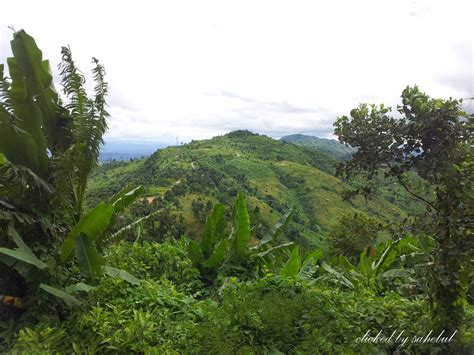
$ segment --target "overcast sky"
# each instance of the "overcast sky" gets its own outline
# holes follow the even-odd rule
[[[0,61],[11,55],[9,43],[12,33],[7,27],[23,28],[35,38],[45,58],[49,58],[56,75],[61,45],[70,45],[75,61],[88,78],[93,55],[105,64],[110,87],[109,108],[111,115],[107,139],[155,139],[163,143],[173,143],[178,135],[180,141],[207,138],[238,129],[246,129],[275,137],[296,133],[312,134],[331,138],[334,120],[362,102],[396,104],[403,88],[417,83],[429,95],[439,97],[474,97],[473,43],[474,35],[472,19],[474,0],[427,1],[364,1],[256,1],[76,1],[41,1],[9,1],[1,4],[2,14],[0,33]]]

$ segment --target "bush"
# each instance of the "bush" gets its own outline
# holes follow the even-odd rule
[[[378,349],[372,344],[357,343],[356,339],[370,330],[373,337],[381,329],[386,336],[397,330],[404,329],[407,334],[421,334],[426,328],[427,317],[424,311],[424,303],[420,301],[409,301],[394,293],[388,293],[383,297],[377,296],[370,292],[344,292],[340,290],[314,287],[297,281],[280,279],[271,277],[257,282],[241,284],[233,283],[224,290],[221,307],[214,309],[215,314],[208,317],[206,321],[194,329],[197,342],[194,349],[195,353],[265,353],[269,352],[325,354],[330,353],[372,353]],[[395,350],[394,344],[378,346],[389,351]]]
[[[135,243],[130,243],[122,242],[110,248],[107,257],[108,265],[127,271],[136,277],[143,279],[151,279],[158,280],[164,278],[172,282],[181,290],[195,291],[201,288],[202,285],[199,280],[199,272],[193,265],[185,248],[184,238],[180,241],[169,240],[161,244],[151,242]]]
[[[97,290],[89,296],[89,307],[85,309],[77,309],[66,321],[54,323],[42,323],[33,328],[26,328],[20,331],[19,339],[13,352],[44,353],[137,353],[176,353],[190,342],[189,333],[195,323],[200,321],[202,316],[201,305],[205,302],[198,302],[192,297],[178,291],[172,283],[166,280],[157,281],[151,280],[144,281],[138,286],[132,286],[122,281],[110,279],[106,282],[101,282]]]

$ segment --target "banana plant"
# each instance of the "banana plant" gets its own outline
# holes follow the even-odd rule
[[[312,278],[313,274],[317,272],[319,268],[319,262],[323,256],[323,251],[319,249],[314,250],[308,254],[305,258],[303,262],[302,261],[299,250],[299,246],[295,246],[292,251],[286,263],[281,269],[279,273],[281,277],[297,277],[303,279],[308,279]]]
[[[61,48],[62,61],[59,65],[63,98],[59,97],[54,85],[49,63],[43,56],[34,39],[23,30],[14,32],[11,46],[13,57],[7,58],[9,77],[5,74],[5,65],[0,65],[0,232],[8,236],[0,242],[0,259],[7,268],[6,275],[19,285],[25,284],[8,270],[15,269],[35,268],[44,272],[48,269],[28,245],[38,244],[54,258],[58,255],[58,245],[62,259],[65,263],[75,255],[81,270],[88,282],[93,282],[104,273],[120,277],[125,274],[107,268],[103,263],[101,249],[115,217],[144,192],[142,187],[128,188],[84,214],[83,201],[88,178],[91,171],[97,163],[103,135],[107,128],[108,113],[105,100],[108,91],[103,64],[93,57],[94,96],[87,96],[84,77],[76,66],[68,47]],[[20,273],[30,285],[38,285],[40,280],[27,278]],[[51,291],[51,286],[46,285],[42,290]],[[66,291],[60,289],[56,295]]]
[[[284,215],[281,221],[275,225],[269,233],[261,240],[256,245],[252,246],[250,242],[251,236],[250,221],[244,194],[238,191],[232,214],[232,223],[230,227],[230,235],[226,234],[224,222],[225,211],[223,204],[216,204],[210,216],[207,217],[206,221],[204,234],[201,241],[190,240],[188,244],[188,255],[201,272],[204,277],[212,281],[217,275],[217,271],[223,267],[236,271],[240,270],[243,271],[250,263],[256,267],[260,265],[266,267],[268,271],[273,268],[275,263],[275,254],[294,244],[292,243],[285,243],[278,246],[271,246],[271,241],[281,234],[284,228],[290,221],[291,215],[291,211]]]
[[[425,236],[420,236],[418,239],[410,236],[373,247],[367,251],[362,252],[359,259],[359,262],[355,265],[351,263],[343,256],[334,259],[331,265],[324,263],[322,265],[327,274],[321,276],[321,279],[329,278],[351,288],[358,287],[368,287],[378,291],[382,291],[385,284],[399,278],[404,278],[410,281],[415,272],[415,268],[420,267],[425,268],[430,262],[430,253],[432,242],[432,238]]]

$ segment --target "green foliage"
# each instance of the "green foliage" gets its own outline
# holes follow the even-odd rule
[[[293,250],[288,260],[281,270],[280,269],[280,274],[282,277],[286,277],[295,276],[299,273],[301,266],[301,259],[299,253],[299,249],[297,245]]]
[[[212,213],[207,219],[204,234],[201,242],[190,240],[187,247],[189,257],[200,270],[203,281],[213,283],[218,276],[223,276],[252,274],[264,271],[275,270],[277,263],[275,259],[284,256],[280,252],[294,243],[285,243],[273,248],[269,242],[281,236],[282,230],[288,225],[293,211],[288,212],[265,236],[261,241],[252,247],[250,243],[251,234],[250,221],[244,194],[238,191],[232,214],[232,222],[230,236],[226,235],[224,220],[225,213],[223,204],[216,204]]]
[[[195,268],[186,251],[184,240],[178,242],[169,241],[162,244],[146,242],[140,243],[133,243],[123,242],[116,245],[107,250],[106,260],[109,265],[126,271],[133,275],[137,275],[141,279],[153,279],[158,280],[164,278],[173,282],[178,288],[198,290],[201,286],[199,279],[199,271]]]
[[[247,251],[248,245],[250,238],[250,223],[245,198],[242,192],[238,192],[233,212],[233,226],[231,238],[231,252],[235,255],[239,257],[244,257]]]
[[[267,353],[271,352],[294,353],[370,353],[384,349],[384,345],[375,346],[370,344],[357,343],[355,338],[369,330],[382,329],[385,334],[401,328],[412,334],[426,328],[427,319],[423,312],[423,303],[408,301],[393,293],[388,293],[383,299],[369,292],[358,293],[312,287],[299,281],[271,277],[254,282],[242,284],[231,282],[224,291],[222,298],[222,306],[214,309],[213,315],[207,319],[194,330],[194,336],[198,339],[195,353]],[[393,344],[385,347],[385,350],[394,350]]]
[[[68,306],[77,306],[81,304],[82,303],[75,298],[75,297],[70,294],[69,293],[57,288],[48,285],[42,284],[40,284],[40,288],[53,295],[60,298],[65,301]]]
[[[10,296],[9,291],[28,300],[23,304],[32,305],[38,298],[37,292],[40,288],[54,295],[69,298],[69,305],[74,297],[61,290],[52,288],[45,283],[78,281],[61,279],[63,273],[68,275],[67,268],[55,262],[61,248],[61,261],[68,261],[74,250],[80,270],[88,282],[95,282],[102,273],[101,239],[108,230],[116,215],[133,202],[145,191],[142,187],[127,190],[115,196],[109,204],[102,203],[84,215],[84,194],[90,172],[96,166],[103,135],[107,127],[107,114],[105,99],[108,90],[104,67],[93,57],[93,74],[96,84],[93,98],[86,94],[84,77],[75,65],[69,48],[63,47],[60,68],[64,97],[60,99],[54,87],[48,60],[43,60],[42,55],[33,38],[22,30],[14,33],[11,43],[13,57],[7,59],[10,79],[4,76],[4,65],[0,67],[0,186],[1,193],[0,231],[9,237],[0,242],[1,260],[7,267],[1,266],[2,276],[0,294]],[[11,245],[16,244],[18,248],[12,250]],[[131,278],[119,272],[122,277]],[[64,244],[60,246],[67,234]]]
[[[432,313],[433,321],[437,330],[448,328],[452,330],[457,329],[462,319],[462,305],[467,284],[461,276],[471,271],[474,243],[472,224],[474,200],[474,188],[472,176],[465,173],[472,170],[473,157],[472,153],[474,125],[474,115],[463,112],[461,108],[461,101],[453,99],[446,100],[430,98],[416,87],[406,87],[402,94],[402,105],[397,107],[400,118],[395,118],[390,115],[391,109],[383,106],[361,104],[358,108],[351,110],[350,117],[342,116],[335,122],[335,132],[342,143],[348,144],[357,149],[351,160],[341,165],[339,172],[350,178],[362,173],[366,183],[362,190],[366,196],[371,193],[371,182],[381,173],[396,180],[408,193],[426,205],[427,211],[425,233],[433,232],[436,242],[436,250],[434,260],[430,268],[431,287],[434,298]],[[431,193],[417,190],[417,186],[412,186],[408,177],[410,173],[415,174],[431,187]]]
[[[331,250],[335,255],[342,255],[353,261],[357,260],[360,254],[370,246],[375,244],[378,233],[382,228],[381,224],[376,219],[360,213],[342,215],[338,221],[329,229],[328,236],[330,242]]]

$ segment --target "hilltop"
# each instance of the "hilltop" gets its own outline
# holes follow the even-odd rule
[[[229,205],[239,189],[248,195],[249,211],[252,211],[252,220],[255,224],[255,235],[259,235],[291,208],[295,211],[294,222],[289,233],[290,238],[299,239],[305,243],[316,245],[323,242],[325,233],[330,225],[336,222],[341,215],[348,212],[362,212],[388,220],[405,217],[403,206],[389,191],[381,192],[379,197],[366,201],[361,196],[349,202],[342,198],[341,193],[351,187],[333,175],[337,161],[334,156],[321,150],[293,144],[245,131],[237,131],[207,140],[194,141],[179,147],[169,147],[157,151],[148,158],[129,162],[117,162],[103,165],[95,171],[88,187],[88,201],[93,205],[128,184],[143,184],[148,192],[140,211],[150,212],[154,209],[166,208],[175,221],[162,220],[157,228],[173,225],[181,225],[183,230],[194,236],[199,235],[206,215],[214,203],[219,202]]]

